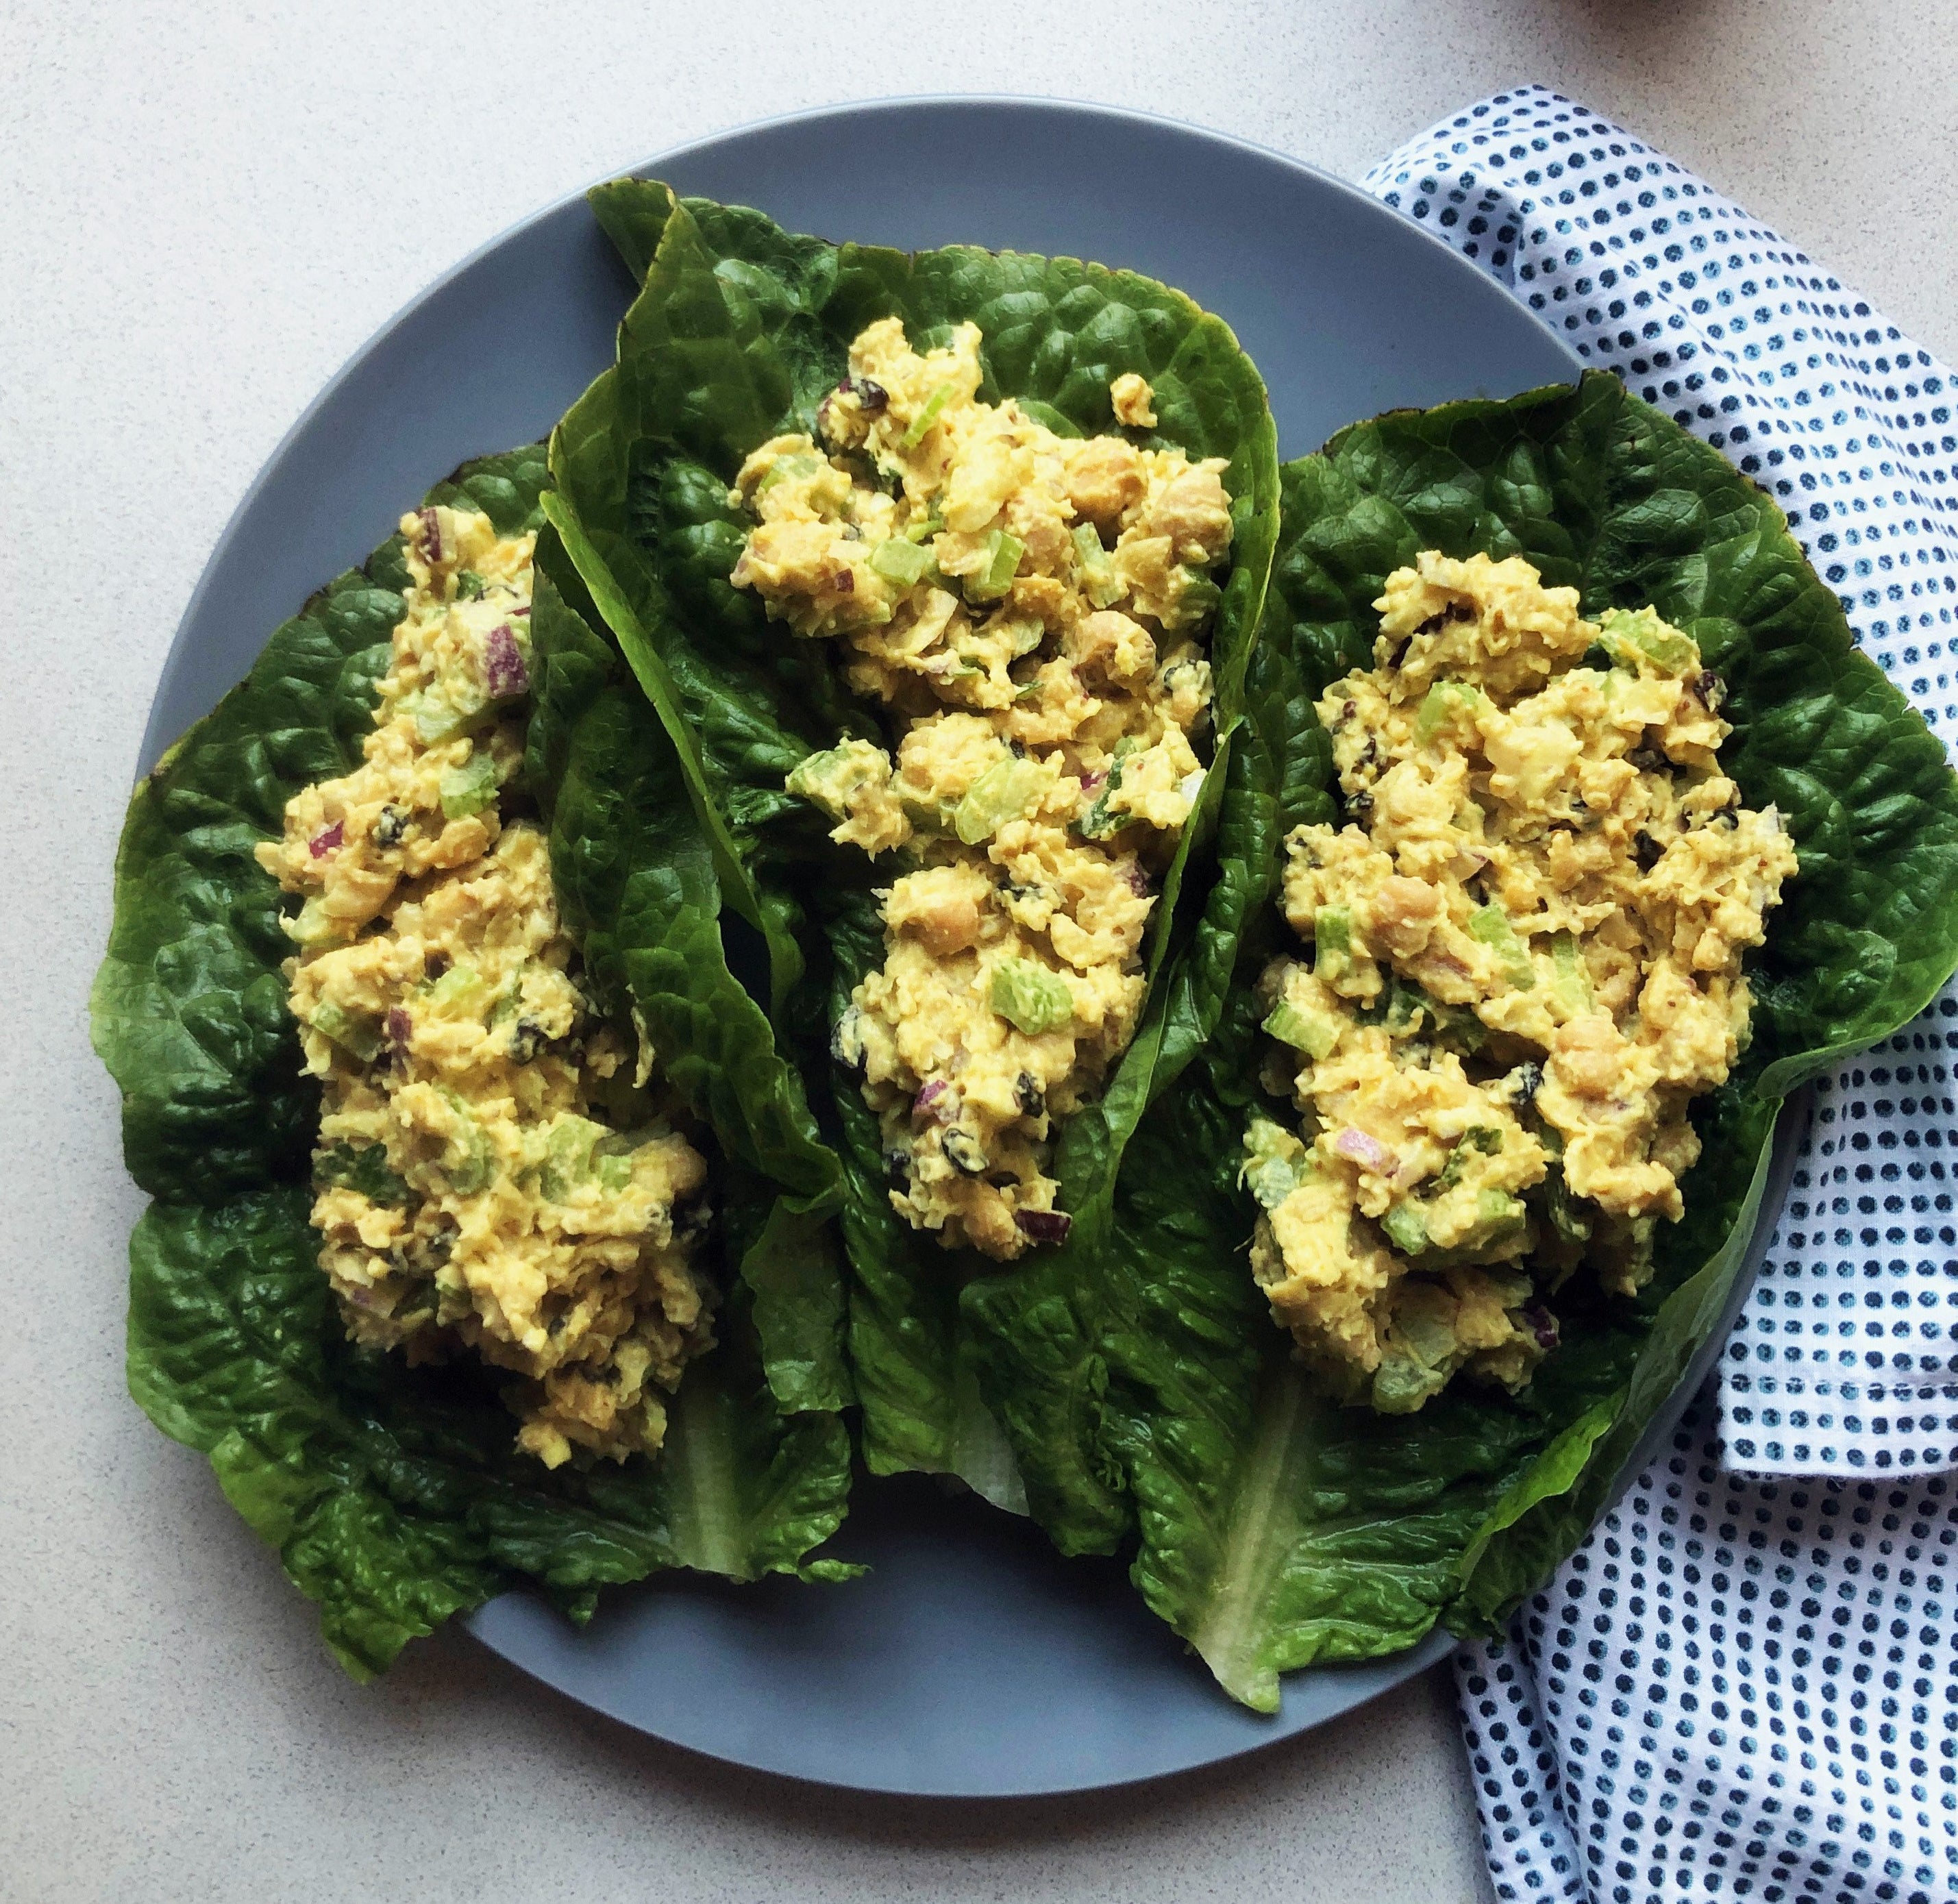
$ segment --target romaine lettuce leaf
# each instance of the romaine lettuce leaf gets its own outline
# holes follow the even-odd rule
[[[570,559],[675,737],[711,827],[747,876],[722,875],[734,904],[768,938],[778,1028],[789,1015],[801,959],[784,940],[795,893],[806,893],[829,942],[817,952],[843,989],[881,958],[866,862],[829,847],[820,820],[782,790],[786,774],[804,755],[856,733],[889,744],[876,711],[851,697],[825,644],[793,640],[728,581],[746,531],[727,488],[747,453],[773,434],[813,429],[817,406],[844,372],[848,342],[874,318],[898,314],[923,346],[970,319],[984,333],[983,397],[1012,395],[1056,429],[1073,435],[1112,426],[1110,380],[1133,369],[1151,381],[1161,440],[1228,459],[1235,540],[1213,644],[1218,749],[1203,794],[1159,904],[1149,953],[1152,989],[1141,1029],[1101,1104],[1074,1119],[1060,1142],[1060,1202],[1076,1218],[1066,1257],[1031,1259],[1029,1272],[1066,1289],[1105,1240],[1114,1167],[1145,1107],[1190,1060],[1215,1017],[1244,907],[1228,901],[1193,920],[1177,904],[1193,859],[1204,867],[1241,739],[1245,681],[1276,531],[1275,438],[1261,382],[1224,324],[1152,280],[1074,261],[958,247],[914,255],[789,235],[754,211],[674,198],[658,183],[625,179],[593,193],[594,209],[643,286],[621,328],[617,362],[569,411],[552,439],[553,508]],[[1036,1317],[1004,1298],[983,1313],[997,1351],[980,1351],[959,1292],[991,1266],[911,1232],[888,1205],[874,1123],[840,1073],[828,1123],[845,1158],[846,1231],[854,1266],[849,1340],[863,1409],[863,1452],[873,1472],[913,1467],[958,1473],[1005,1505],[1020,1493],[981,1399],[999,1358],[1044,1353]],[[1038,1461],[1043,1442],[1015,1436],[1015,1453]]]
[[[1443,1619],[1460,1631],[1495,1626],[1580,1540],[1633,1446],[1724,1310],[1756,1220],[1781,1096],[1842,1052],[1882,1038],[1917,1012],[1958,964],[1958,783],[1924,724],[1853,643],[1838,603],[1806,564],[1775,505],[1712,451],[1602,375],[1575,387],[1383,417],[1341,432],[1320,455],[1285,467],[1282,542],[1256,661],[1271,686],[1252,705],[1250,734],[1283,756],[1275,823],[1243,838],[1267,866],[1225,866],[1222,879],[1269,890],[1285,829],[1329,812],[1330,752],[1308,705],[1328,682],[1370,658],[1384,577],[1423,548],[1526,556],[1552,583],[1576,586],[1586,613],[1649,603],[1694,635],[1728,685],[1734,736],[1722,756],[1751,805],[1779,804],[1801,864],[1751,971],[1760,994],[1752,1043],[1731,1081],[1697,1106],[1703,1157],[1684,1183],[1687,1218],[1660,1230],[1655,1278],[1634,1302],[1613,1302],[1574,1284],[1559,1299],[1564,1340],[1516,1398],[1457,1384],[1411,1417],[1332,1407],[1296,1369],[1251,1278],[1245,1253],[1254,1209],[1236,1180],[1244,1116],[1255,1096],[1249,989],[1284,930],[1269,908],[1251,919],[1219,1028],[1175,1092],[1149,1111],[1126,1157],[1091,1304],[1044,1312],[1066,1354],[1025,1363],[1006,1384],[1005,1418],[1035,1420],[1086,1484],[1052,1498],[1028,1475],[1029,1497],[1064,1547],[1112,1546],[1132,1523],[1139,1538],[1133,1576],[1152,1608],[1193,1643],[1234,1697],[1271,1710],[1286,1668],[1400,1650]]]
[[[320,1608],[326,1639],[353,1672],[380,1671],[409,1637],[528,1579],[576,1615],[589,1612],[597,1587],[668,1566],[835,1576],[836,1564],[806,1557],[842,1520],[849,1478],[840,1272],[824,1218],[836,1195],[835,1161],[816,1139],[799,1085],[722,956],[712,863],[666,740],[611,650],[543,580],[533,616],[537,676],[526,778],[551,814],[553,866],[565,912],[613,1004],[640,1012],[670,1074],[720,1141],[721,1346],[688,1371],[658,1460],[549,1471],[513,1450],[513,1426],[484,1370],[416,1370],[347,1345],[306,1219],[318,1088],[303,1076],[286,1002],[280,894],[252,849],[279,831],[290,794],[356,762],[408,578],[397,537],[277,629],[249,678],[176,746],[135,792],[118,858],[115,925],[92,999],[93,1039],[123,1093],[126,1156],[154,1202],[132,1240],[128,1374],[132,1395],[165,1431],[208,1454],[227,1494]],[[545,461],[538,447],[467,465],[429,499],[483,508],[506,533],[537,524]]]

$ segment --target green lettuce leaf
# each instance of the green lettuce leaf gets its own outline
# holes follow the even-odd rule
[[[1248,1270],[1253,1205],[1236,1180],[1244,1114],[1256,1095],[1249,990],[1284,931],[1269,907],[1250,921],[1219,1028],[1179,1089],[1149,1111],[1127,1153],[1115,1203],[1117,1246],[1101,1255],[1091,1315],[1078,1300],[1053,1331],[1085,1339],[1064,1365],[1096,1370],[1057,1406],[1054,1366],[1028,1365],[1002,1412],[1035,1416],[1101,1492],[1099,1518],[1064,1494],[1057,1510],[1028,1475],[1029,1496],[1064,1546],[1111,1545],[1133,1524],[1135,1581],[1152,1608],[1193,1644],[1234,1697],[1272,1710],[1286,1669],[1401,1650],[1443,1620],[1460,1632],[1492,1629],[1581,1541],[1643,1433],[1724,1310],[1756,1224],[1782,1095],[1844,1052],[1883,1038],[1919,1011],[1958,964],[1958,784],[1923,723],[1853,643],[1838,603],[1805,563],[1776,507],[1716,454],[1600,375],[1577,386],[1376,419],[1284,470],[1284,530],[1256,661],[1269,682],[1250,730],[1288,764],[1265,768],[1279,810],[1260,838],[1269,854],[1295,820],[1329,816],[1330,752],[1309,705],[1329,682],[1370,659],[1385,576],[1424,548],[1526,556],[1551,583],[1577,587],[1586,613],[1648,603],[1693,635],[1728,684],[1734,735],[1722,757],[1751,805],[1779,805],[1801,865],[1750,970],[1759,995],[1752,1043],[1731,1080],[1696,1107],[1703,1155],[1683,1183],[1686,1218],[1660,1229],[1653,1281],[1629,1303],[1573,1284],[1559,1298],[1562,1342],[1514,1399],[1458,1383],[1411,1417],[1332,1407],[1294,1367]],[[1269,890],[1276,860],[1225,874]]]
[[[984,398],[1012,394],[1060,432],[1082,435],[1114,426],[1108,383],[1125,369],[1145,375],[1155,391],[1158,440],[1228,459],[1235,542],[1213,645],[1218,743],[1211,776],[1164,889],[1149,952],[1152,990],[1140,1030],[1103,1100],[1063,1133],[1056,1170],[1076,1234],[1039,1278],[1066,1285],[1106,1239],[1114,1167],[1145,1107],[1190,1059],[1215,1015],[1244,908],[1225,904],[1179,932],[1179,895],[1215,834],[1240,733],[1246,677],[1276,531],[1275,439],[1262,383],[1225,325],[1151,280],[1073,261],[957,247],[914,255],[792,236],[753,211],[673,198],[662,185],[624,179],[591,195],[594,211],[643,287],[621,328],[617,362],[567,414],[552,440],[553,511],[570,559],[668,726],[696,786],[705,820],[746,873],[721,876],[768,941],[775,1015],[784,1022],[801,959],[784,944],[797,892],[808,894],[823,929],[835,1003],[882,954],[867,863],[829,847],[820,820],[782,790],[787,772],[809,752],[856,733],[889,744],[876,711],[851,696],[825,644],[792,639],[729,581],[746,527],[727,492],[746,455],[774,434],[813,429],[817,406],[844,373],[848,342],[873,318],[896,314],[923,348],[968,319],[983,330]],[[863,1452],[874,1472],[910,1468],[958,1473],[1001,1505],[1019,1506],[1021,1486],[987,1407],[993,1372],[1019,1352],[1038,1352],[1038,1318],[1003,1299],[986,1313],[983,1349],[960,1296],[990,1266],[913,1233],[889,1206],[876,1128],[850,1079],[838,1075],[828,1122],[844,1161],[845,1233],[854,1270],[848,1338],[863,1409]],[[1015,1437],[1022,1465],[1041,1444]]]
[[[395,537],[277,630],[248,678],[176,745],[135,791],[118,857],[115,924],[92,999],[94,1042],[121,1088],[130,1169],[156,1200],[132,1239],[128,1375],[132,1396],[166,1433],[207,1453],[227,1494],[319,1608],[328,1643],[353,1673],[381,1671],[407,1639],[526,1579],[581,1617],[600,1586],[682,1565],[749,1578],[769,1570],[836,1578],[837,1563],[806,1557],[841,1522],[849,1480],[840,1268],[823,1219],[837,1195],[835,1161],[816,1138],[799,1085],[722,956],[711,853],[697,830],[671,749],[609,646],[543,581],[533,616],[537,677],[525,778],[550,814],[553,866],[566,912],[613,1005],[638,1012],[670,1074],[718,1139],[720,1346],[687,1372],[657,1460],[547,1470],[514,1450],[513,1425],[484,1369],[416,1370],[347,1344],[306,1218],[318,1101],[286,1007],[280,892],[252,851],[280,832],[290,795],[357,762],[409,577]],[[483,508],[505,533],[537,526],[545,460],[539,446],[467,465],[429,499]]]

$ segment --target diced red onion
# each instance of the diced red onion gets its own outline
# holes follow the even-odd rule
[[[854,593],[854,571],[846,568],[839,573],[835,580],[835,590],[839,594],[851,594]]]
[[[1138,897],[1147,897],[1151,889],[1148,876],[1139,863],[1131,860],[1123,869],[1123,876],[1132,892]]]
[[[914,1119],[929,1119],[941,1123],[949,1122],[955,1112],[955,1105],[951,1101],[948,1085],[943,1079],[933,1079],[927,1082],[915,1095],[911,1110]]]
[[[531,682],[525,662],[510,626],[503,623],[492,630],[486,638],[484,655],[486,683],[491,697],[499,699],[512,699],[528,692]]]
[[[1082,790],[1084,794],[1091,793],[1102,784],[1107,777],[1105,771],[1097,771],[1083,777],[1081,782]]]
[[[1344,1128],[1334,1141],[1334,1151],[1380,1176],[1390,1176],[1396,1167],[1397,1159],[1395,1153],[1372,1136],[1354,1126]]]
[[[398,1006],[389,1009],[386,1019],[386,1035],[398,1053],[405,1054],[410,1045],[412,1037],[412,1022],[407,1012],[403,1008]]]
[[[420,513],[422,525],[421,550],[425,562],[432,568],[439,563],[442,556],[442,541],[439,518],[434,507],[423,508]]]
[[[1530,1305],[1521,1311],[1523,1319],[1531,1328],[1539,1347],[1546,1350],[1557,1347],[1560,1337],[1557,1318],[1541,1305]]]
[[[513,610],[512,613],[514,618],[528,618],[532,612],[530,605],[525,605]]]
[[[309,853],[315,860],[322,858],[342,844],[344,835],[344,822],[337,819],[309,841]]]
[[[1016,1224],[1033,1243],[1041,1245],[1057,1245],[1065,1242],[1071,1228],[1072,1216],[1061,1212],[1021,1209],[1014,1213]]]

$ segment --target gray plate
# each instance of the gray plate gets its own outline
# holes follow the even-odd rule
[[[681,1578],[614,1594],[582,1633],[527,1595],[506,1595],[470,1622],[488,1646],[576,1699],[661,1738],[752,1767],[870,1791],[970,1796],[1038,1794],[1107,1785],[1206,1763],[1323,1722],[1443,1657],[1443,1637],[1388,1662],[1292,1674],[1282,1717],[1264,1719],[1233,1706],[1135,1596],[1115,1563],[1063,1563],[1030,1527],[915,1481],[862,1487],[842,1545],[873,1571],[851,1586],[813,1589],[777,1580],[749,1589]],[[750,128],[666,155],[645,168],[686,192],[759,205],[790,228],[914,248],[959,241],[1092,258],[1173,283],[1228,319],[1269,381],[1284,455],[1309,451],[1343,423],[1386,409],[1567,380],[1577,366],[1554,336],[1463,259],[1352,188],[1271,153],[1174,124],[1063,103],[905,101],[825,111]],[[631,285],[578,197],[521,225],[456,269],[397,316],[340,373],[281,445],[229,524],[192,600],[166,666],[144,741],[144,768],[249,668],[269,632],[312,591],[385,537],[404,505],[464,459],[539,437],[606,363]],[[1716,1339],[1649,1441],[1657,1446],[1711,1361]],[[1766,1209],[1778,1209],[1794,1152],[1787,1118]]]

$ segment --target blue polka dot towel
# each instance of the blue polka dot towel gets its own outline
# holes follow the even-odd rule
[[[1760,1276],[1709,1389],[1681,1425],[1670,1459],[1649,1468],[1501,1640],[1457,1655],[1465,1730],[1497,1896],[1633,1903],[1679,1899],[1958,1900],[1958,1230],[1952,1207],[1958,1155],[1958,1000],[1950,990],[1918,1020],[1819,1086],[1816,1122]],[[1859,639],[1950,745],[1958,721],[1958,453],[1953,373],[1807,257],[1667,157],[1570,99],[1533,86],[1494,96],[1413,139],[1366,175],[1365,187],[1483,266],[1592,362],[1706,438],[1778,499],[1817,569],[1836,588]]]

